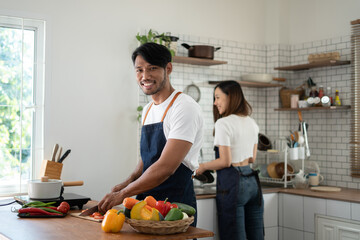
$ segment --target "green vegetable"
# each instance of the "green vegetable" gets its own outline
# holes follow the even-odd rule
[[[183,203],[173,202],[173,204],[176,204],[181,211],[186,213],[188,216],[192,216],[195,215],[196,211],[195,208],[194,208],[191,206]]]
[[[38,208],[43,210],[49,212],[60,214],[64,214],[63,213],[56,210],[50,209],[51,208],[42,207],[38,207]]]
[[[24,208],[29,207],[42,207],[51,206],[55,204],[57,202],[50,202],[46,203],[39,201],[33,201],[35,202],[30,202],[26,204],[25,203],[22,207]]]
[[[165,221],[172,221],[181,220],[183,218],[183,214],[181,210],[177,208],[172,208],[167,214],[165,217]]]
[[[125,217],[130,218],[131,218],[130,216],[130,212],[132,210],[125,207],[124,208],[124,213]]]

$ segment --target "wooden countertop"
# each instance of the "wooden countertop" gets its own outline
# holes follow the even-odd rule
[[[82,219],[70,216],[69,214],[63,218],[19,218],[16,213],[11,212],[11,208],[20,208],[20,204],[14,203],[14,204],[0,207],[0,239],[25,239],[29,240],[48,239],[56,240],[73,239],[101,239],[105,240],[110,239],[120,239],[125,240],[129,239],[134,240],[139,239],[188,239],[208,237],[214,236],[214,233],[210,231],[190,226],[188,230],[184,233],[165,235],[160,235],[142,234],[135,231],[125,222],[120,233],[106,233],[101,230],[101,223]],[[96,201],[91,201],[83,207],[85,209],[95,205]],[[2,203],[12,202],[12,199],[0,201]],[[71,210],[71,212],[80,212],[80,210]]]
[[[321,192],[313,191],[308,188],[309,189],[304,189],[284,188],[263,188],[263,194],[272,193],[282,193],[298,195],[310,197],[328,199],[342,201],[357,203],[360,203],[360,190],[356,189],[345,188],[341,188],[341,192]],[[203,194],[201,195],[197,195],[197,199],[201,199],[214,198],[217,196],[214,194]]]

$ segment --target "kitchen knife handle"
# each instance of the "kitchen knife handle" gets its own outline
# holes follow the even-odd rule
[[[57,154],[56,162],[59,162],[62,152],[62,147],[60,147],[59,152],[58,156]]]
[[[69,150],[71,149],[67,150],[61,158],[60,158],[58,162],[61,163],[63,162],[66,157],[70,154],[71,150]]]
[[[57,151],[59,147],[59,145],[57,144],[55,144],[53,149],[52,156],[52,161],[53,161],[57,160],[55,159]]]

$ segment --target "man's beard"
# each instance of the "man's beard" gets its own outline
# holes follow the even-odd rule
[[[162,81],[158,87],[158,88],[153,91],[154,92],[146,93],[143,89],[144,94],[147,95],[153,95],[157,93],[163,89],[165,85],[166,81],[166,73],[164,73],[164,77]]]

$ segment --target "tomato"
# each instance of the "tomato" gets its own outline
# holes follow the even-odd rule
[[[66,214],[70,209],[70,205],[66,202],[65,201],[63,202],[57,207],[57,211],[62,212],[60,213]]]

